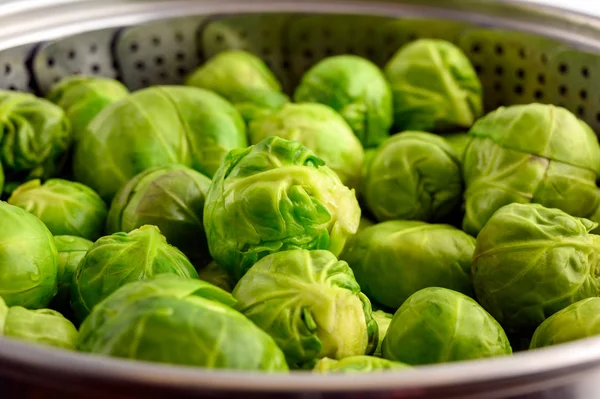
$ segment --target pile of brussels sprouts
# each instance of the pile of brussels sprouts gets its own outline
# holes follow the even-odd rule
[[[0,90],[0,190],[5,201],[0,201],[0,336],[100,355],[209,368],[272,372],[307,369],[319,373],[376,371],[505,355],[600,334],[600,236],[593,234],[600,220],[600,146],[592,129],[564,108],[541,104],[513,105],[483,115],[481,82],[462,50],[442,40],[419,40],[402,47],[381,70],[370,61],[354,55],[331,56],[308,70],[289,98],[275,76],[259,58],[244,51],[222,51],[191,74],[183,86],[156,86],[130,93],[120,82],[108,78],[73,76],[58,82],[45,97]]]

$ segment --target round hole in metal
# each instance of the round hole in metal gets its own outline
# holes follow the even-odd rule
[[[584,78],[589,78],[590,74],[589,72],[589,68],[588,67],[584,67],[581,69],[581,73]]]
[[[520,48],[518,54],[519,54],[519,58],[524,59],[528,58],[527,57],[527,53],[525,49],[526,48]]]
[[[568,92],[568,87],[566,85],[563,85],[559,86],[559,94],[562,96],[566,96]]]
[[[544,95],[542,90],[537,90],[534,92],[534,96],[536,100],[540,100],[544,98],[543,97]]]
[[[515,94],[520,96],[521,95],[523,94],[524,90],[523,86],[521,84],[517,84],[514,88],[514,90]]]
[[[538,76],[538,83],[542,85],[544,85],[546,83],[546,79],[545,74],[541,73]]]

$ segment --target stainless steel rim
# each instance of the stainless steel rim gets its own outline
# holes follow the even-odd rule
[[[25,375],[47,384],[48,376],[41,373],[51,370],[53,375],[82,381],[91,380],[188,391],[213,390],[255,392],[326,392],[359,391],[445,389],[449,387],[466,387],[485,384],[506,392],[505,384],[510,381],[521,389],[535,390],[536,386],[558,385],[592,369],[600,367],[600,338],[592,338],[573,343],[531,352],[518,353],[511,357],[482,360],[437,366],[428,366],[409,371],[347,376],[321,376],[298,372],[287,375],[273,375],[207,370],[114,359],[29,346],[6,339],[0,340],[0,370],[18,376]],[[0,7],[0,50],[95,30],[140,24],[161,19],[199,14],[221,14],[271,11],[276,12],[346,13],[371,15],[434,16],[465,21],[480,25],[517,30],[561,39],[577,47],[600,51],[600,20],[570,11],[530,4],[515,0],[492,1],[470,0],[397,0],[379,1],[305,0],[301,2],[286,0],[147,0],[143,1],[107,0],[102,2],[77,0],[41,1],[34,2],[15,2]]]
[[[434,389],[459,386],[467,390],[470,385],[478,385],[496,382],[501,386],[510,381],[515,388],[528,387],[532,390],[541,385],[545,388],[563,383],[577,375],[600,365],[600,339],[592,338],[573,343],[527,352],[521,352],[509,357],[498,358],[431,366],[424,366],[408,371],[361,375],[338,375],[322,376],[304,372],[293,372],[288,375],[281,375],[226,371],[209,371],[202,369],[117,359],[38,347],[6,339],[0,341],[0,370],[19,375],[20,369],[27,370],[27,378],[38,378],[41,382],[48,383],[48,375],[35,372],[51,370],[53,374],[82,379],[100,380],[107,384],[125,381],[147,387],[168,388],[185,391],[208,390],[279,392],[305,391],[332,392],[355,391],[405,390],[429,388]]]
[[[162,19],[193,15],[265,12],[330,13],[342,12],[352,14],[395,16],[435,16],[445,19],[461,20],[485,26],[512,29],[560,39],[582,47],[600,49],[600,26],[597,18],[560,8],[529,3],[521,0],[321,0],[304,0],[300,2],[291,0],[109,0],[100,2],[89,0],[38,0],[10,3],[0,6],[0,50],[90,31],[114,27],[134,25]]]

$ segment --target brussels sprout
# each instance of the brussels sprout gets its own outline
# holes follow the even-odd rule
[[[359,226],[357,232],[357,233],[362,231],[369,227],[373,226],[375,223],[366,217],[362,216],[361,215]]]
[[[398,131],[411,130],[440,131],[459,127],[468,128],[483,113],[482,94],[482,87],[476,72],[468,59],[461,49],[447,41],[432,39],[421,39],[405,45],[395,54],[385,67],[385,74],[390,83],[393,96],[394,112],[394,129]]]
[[[29,310],[23,307],[19,306],[8,307],[2,297],[0,297],[0,336],[12,338],[34,344],[48,345],[68,349],[74,349],[76,343],[78,332],[73,324],[59,313],[49,309]]]
[[[377,148],[369,148],[364,150],[364,157],[361,175],[361,180],[365,179],[369,168],[374,157],[377,152]]]
[[[377,344],[378,336],[377,324],[372,318],[370,301],[361,292],[351,270],[345,262],[339,261],[332,253],[322,250],[291,250],[268,255],[255,264],[242,278],[234,288],[233,295],[238,301],[237,308],[258,326],[271,335],[284,353],[290,367],[313,367],[317,360],[324,357],[339,359],[351,356],[369,354],[373,352]]]
[[[249,136],[252,144],[256,144],[270,136],[277,136],[285,139],[298,141],[313,151],[339,176],[342,183],[352,188],[357,188],[361,175],[361,171],[364,155],[363,148],[344,119],[332,109],[322,104],[310,103],[302,104],[288,104],[269,116],[253,122],[249,127]]]
[[[472,267],[473,281],[477,297],[482,306],[499,321],[508,332],[531,332],[548,317],[560,310],[582,299],[600,295],[600,283],[595,271],[600,259],[600,236],[587,233],[597,225],[586,219],[573,217],[558,209],[550,209],[537,204],[515,204],[501,207],[490,219],[478,236]]]
[[[154,225],[158,227],[169,243],[175,246],[187,255],[198,266],[204,266],[211,261],[203,225],[203,210],[206,196],[211,182],[209,178],[194,170],[181,165],[172,164],[147,170],[137,175],[121,188],[113,200],[111,205],[107,223],[107,234],[123,231],[128,232],[144,225]]]
[[[451,134],[444,135],[444,139],[451,145],[455,152],[458,156],[462,163],[462,158],[465,151],[468,145],[472,138],[473,137],[466,133],[455,133]]]
[[[475,239],[452,226],[440,224],[436,225],[415,221],[389,221],[372,226],[350,238],[340,258],[348,262],[355,274],[356,278],[364,293],[377,302],[395,310],[413,293],[430,286],[449,288],[473,296],[473,289],[470,274],[471,259],[475,248]]]
[[[364,204],[365,190],[366,178],[367,174],[375,155],[377,151],[377,147],[373,148],[369,148],[364,150],[364,157],[361,172],[361,179],[358,191],[357,192],[357,196],[360,203],[363,208],[363,212],[368,211],[368,210]]]
[[[4,189],[4,185],[5,177],[3,169],[1,162],[0,163],[0,197],[2,194]]]
[[[216,262],[212,261],[207,266],[203,268],[198,271],[198,275],[199,279],[203,280],[212,284],[228,292],[232,292],[235,285],[231,277],[224,268],[217,264]]]
[[[457,209],[461,202],[462,180],[459,158],[450,145],[441,137],[426,132],[405,132],[392,137],[379,147],[370,164],[363,186],[366,205],[379,221],[398,219],[405,220],[440,221]]]
[[[204,224],[210,251],[215,260],[238,280],[256,261],[270,253],[291,249],[329,249],[335,256],[340,253],[348,237],[357,231],[360,218],[360,209],[353,191],[342,184],[338,176],[311,151],[299,143],[275,137],[270,137],[257,144],[246,149],[232,151],[214,177],[206,201],[204,216]]]
[[[8,200],[9,204],[22,208],[38,217],[48,228],[53,235],[73,235],[92,240],[99,238],[102,234],[108,211],[106,205],[96,192],[82,184],[61,179],[50,179],[43,184],[36,179],[19,186],[12,194]]]
[[[74,275],[71,293],[71,304],[77,317],[82,320],[89,314],[92,308],[121,286],[134,281],[147,279],[160,274],[172,274],[188,278],[197,278],[197,273],[192,265],[182,252],[167,243],[166,239],[155,226],[147,225],[127,233],[122,232],[103,237],[96,241],[83,258],[79,264]]]
[[[187,79],[185,84],[213,91],[231,102],[247,122],[251,121],[267,115],[276,110],[289,101],[288,97],[281,92],[282,88],[277,79],[261,59],[250,53],[238,50],[230,50],[219,53],[192,73]]]
[[[295,92],[294,97],[297,102],[316,102],[328,105],[340,113],[347,122],[365,148],[376,146],[388,137],[393,118],[392,95],[390,87],[381,70],[369,60],[353,55],[339,55],[324,59],[311,68],[304,76]]]
[[[415,365],[458,361],[513,354],[507,337],[501,326],[474,300],[460,293],[445,288],[429,287],[415,293],[396,311],[383,342],[383,356],[387,359]]]
[[[528,104],[500,108],[477,121],[468,134],[473,137],[463,156],[463,171],[466,187],[465,195],[466,207],[463,229],[473,235],[477,234],[498,208],[511,203],[538,203],[551,208],[558,208],[576,217],[591,217],[600,204],[600,193],[595,183],[600,173],[600,146],[594,133],[590,127],[564,108],[540,104]]]
[[[58,252],[58,271],[57,275],[58,293],[52,301],[53,307],[60,307],[61,310],[69,308],[69,299],[73,277],[78,265],[88,251],[94,243],[86,239],[75,236],[63,235],[54,237],[55,244]]]
[[[44,99],[38,98],[31,94],[4,90],[0,90],[0,107],[2,111],[0,115],[0,161],[3,165],[7,182],[21,182],[25,180],[40,178],[44,179],[52,176],[61,169],[65,154],[71,143],[71,135],[69,121],[61,108]]]
[[[58,254],[53,237],[44,224],[36,217],[22,209],[0,201],[0,297],[4,298],[8,306],[21,306],[29,308],[42,308],[48,305],[50,301],[57,291]]]
[[[88,131],[75,146],[74,161],[74,173],[77,180],[93,188],[107,201],[111,201],[120,187],[137,174],[149,168],[174,163],[186,165],[210,177],[217,170],[229,150],[247,146],[244,122],[232,105],[214,93],[194,87],[158,86],[138,91],[102,110],[88,126]]]
[[[594,297],[576,302],[549,317],[536,329],[530,344],[530,349],[534,349],[569,342],[597,335],[600,335],[600,298]]]
[[[382,310],[377,310],[372,313],[373,314],[373,318],[376,322],[378,326],[379,338],[377,346],[375,351],[373,355],[381,357],[382,355],[382,344],[390,324],[393,317],[393,314],[388,313]]]
[[[103,109],[109,105],[129,95],[128,89],[120,82],[114,79],[95,76],[73,75],[64,78],[54,85],[46,96],[47,99],[64,109],[67,116],[70,121],[74,140],[78,140],[82,135],[90,121]]]
[[[270,372],[284,372],[288,369],[283,354],[272,339],[241,314],[229,307],[233,300],[229,294],[201,280],[183,279],[172,276],[159,276],[155,279],[126,284],[96,306],[81,326],[77,348],[82,351],[118,357],[218,369],[259,370]]]
[[[339,360],[324,358],[318,361],[312,372],[321,374],[338,373],[344,373],[348,374],[353,373],[362,373],[377,372],[385,370],[400,369],[410,368],[410,366],[397,362],[372,356],[353,356]]]

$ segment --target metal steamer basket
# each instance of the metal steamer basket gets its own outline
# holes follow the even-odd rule
[[[214,0],[132,1],[41,0],[5,2],[0,8],[0,88],[43,93],[57,80],[74,72],[120,78],[131,90],[157,84],[178,84],[198,63],[224,49],[237,48],[247,49],[263,58],[290,91],[304,71],[324,56],[346,53],[362,55],[382,66],[399,47],[414,39],[428,37],[443,38],[460,46],[471,59],[483,83],[487,110],[506,104],[544,102],[565,106],[600,132],[600,89],[600,50],[600,19],[522,1],[460,0],[255,0]],[[423,367],[410,371],[344,376],[318,376],[303,372],[277,376],[197,369],[105,358],[30,346],[4,339],[0,340],[0,397],[123,398],[359,398],[545,398],[600,399],[600,337],[536,351],[518,353],[510,357]]]

